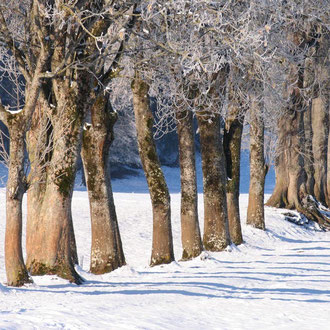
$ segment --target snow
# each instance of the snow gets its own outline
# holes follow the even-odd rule
[[[93,275],[88,272],[90,259],[90,225],[87,192],[81,187],[75,190],[73,200],[73,215],[80,265],[77,270],[87,281],[79,287],[54,276],[33,277],[35,283],[18,289],[5,286],[4,252],[3,248],[5,225],[5,188],[0,188],[0,293],[0,329],[170,329],[329,329],[330,319],[329,309],[330,303],[330,233],[308,230],[284,220],[280,210],[266,207],[266,232],[247,227],[245,223],[248,195],[240,195],[244,245],[233,246],[221,253],[203,253],[201,257],[187,262],[180,261],[182,250],[180,244],[180,204],[178,169],[165,168],[165,174],[170,180],[174,246],[176,261],[168,265],[148,267],[151,252],[152,212],[144,176],[133,177],[114,181],[113,186],[117,213],[127,262],[127,266],[105,275]],[[203,216],[203,197],[199,194],[199,207],[201,227]],[[26,213],[26,202],[24,202],[24,217]]]

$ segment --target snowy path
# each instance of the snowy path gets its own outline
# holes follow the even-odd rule
[[[2,245],[0,252],[0,315],[0,329],[56,329],[60,328],[73,329],[232,329],[330,329],[330,233],[311,232],[284,221],[275,209],[266,209],[267,232],[263,232],[243,226],[244,244],[225,252],[208,254],[189,262],[175,262],[167,266],[148,267],[151,244],[151,211],[148,196],[144,194],[116,193],[115,197],[119,221],[128,265],[107,275],[97,276],[88,273],[90,244],[87,192],[75,192],[73,209],[79,257],[82,267],[78,271],[88,280],[83,286],[75,286],[55,277],[34,277],[35,284],[24,288],[14,289],[5,287],[4,257]],[[179,194],[173,194],[172,198],[173,230],[176,260],[180,258]],[[241,201],[243,224],[247,205],[247,195],[242,195]],[[0,190],[1,219],[3,219],[4,191]],[[0,243],[4,238],[4,221],[0,222]],[[200,211],[203,203],[200,197]]]

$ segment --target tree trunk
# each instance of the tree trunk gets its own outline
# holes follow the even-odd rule
[[[132,83],[133,101],[138,141],[138,146],[141,160],[148,184],[152,204],[153,214],[153,234],[152,245],[151,266],[172,262],[174,259],[171,224],[170,197],[167,185],[161,168],[153,138],[153,134],[152,130],[153,124],[153,116],[150,107],[148,95],[149,86],[140,79],[137,76]]]
[[[310,199],[306,191],[306,175],[304,169],[303,155],[300,150],[304,146],[300,135],[303,131],[301,125],[303,112],[293,111],[289,113],[280,120],[280,127],[282,127],[281,138],[279,140],[279,147],[282,151],[282,162],[278,164],[285,169],[286,166],[286,170],[281,172],[286,174],[286,176],[277,178],[276,189],[266,205],[291,209],[295,209],[309,219],[318,223],[323,230],[330,230],[330,220],[324,216],[317,207],[314,201]],[[282,194],[278,194],[278,190],[282,192]],[[281,185],[278,184],[279,181]]]
[[[313,138],[312,143],[313,147],[314,169],[315,173],[314,174],[315,181],[314,186],[314,195],[318,201],[325,205],[328,202],[326,201],[327,197],[327,149],[329,129],[329,118],[327,109],[325,107],[326,102],[321,98],[323,97],[319,97],[312,100],[312,116]]]
[[[326,82],[324,74],[324,65],[320,65],[320,58],[326,58],[327,52],[327,47],[323,51],[321,46],[320,49],[316,49],[316,64],[311,63],[311,58],[305,59],[305,68],[297,66],[292,64],[288,81],[288,96],[290,100],[287,113],[281,119],[279,123],[280,132],[279,147],[283,162],[281,165],[285,170],[287,175],[281,178],[281,183],[283,194],[278,194],[279,189],[275,189],[273,195],[266,205],[290,208],[294,208],[305,214],[310,214],[305,202],[308,200],[307,195],[312,192],[321,201],[325,202],[326,186],[326,149],[328,134],[328,110],[325,109],[321,91],[324,87],[320,82]],[[314,170],[314,187],[311,189],[309,185],[308,177],[310,173],[308,163],[306,166],[306,156],[308,159],[310,152],[307,145],[312,142]],[[306,117],[310,115],[305,112],[305,121],[303,117],[306,104],[302,92],[304,86],[305,88],[313,86],[313,95],[309,95],[312,99],[310,119]],[[300,43],[298,33],[292,33],[292,39],[298,46]],[[313,216],[319,219],[323,222],[321,214],[317,214]],[[308,140],[312,134],[312,141],[306,140],[307,134]],[[310,131],[310,124],[313,131],[311,135]],[[315,70],[314,75],[313,79],[313,70]],[[305,169],[307,167],[307,176]]]
[[[220,114],[203,114],[197,115],[200,136],[203,177],[204,203],[204,231],[203,242],[205,250],[216,251],[221,251],[227,247],[230,243],[228,223],[226,195],[226,180],[225,159],[220,134]]]
[[[33,274],[34,272],[32,263],[37,262],[39,253],[38,248],[41,239],[43,225],[40,213],[44,199],[46,190],[47,174],[47,170],[51,162],[54,144],[57,141],[53,141],[53,127],[48,116],[52,113],[43,90],[40,94],[38,102],[32,120],[31,127],[27,135],[27,145],[30,163],[29,185],[29,189],[27,193],[27,215],[26,238],[27,267]],[[68,211],[68,216],[70,239],[70,246],[71,250],[70,254],[73,264],[78,264],[78,258],[72,220],[71,207]]]
[[[247,224],[259,229],[265,230],[264,207],[264,186],[266,173],[266,169],[264,157],[264,125],[260,105],[255,101],[253,101],[250,110],[250,175],[249,198],[247,214]]]
[[[22,251],[22,202],[23,196],[26,190],[26,183],[24,179],[24,129],[16,125],[13,128],[9,123],[10,141],[10,159],[8,175],[6,198],[6,222],[5,245],[5,260],[7,280],[7,284],[11,286],[21,286],[32,281],[25,266]]]
[[[19,286],[31,281],[24,264],[22,250],[22,200],[27,187],[26,177],[24,171],[24,154],[25,148],[24,141],[26,133],[30,126],[33,114],[35,109],[41,86],[40,74],[44,71],[49,55],[49,47],[43,44],[38,47],[38,52],[32,60],[33,66],[33,71],[29,72],[29,76],[26,76],[25,95],[25,102],[23,110],[16,114],[9,113],[5,110],[0,101],[0,118],[7,125],[10,135],[10,155],[8,177],[6,199],[6,206],[7,212],[6,217],[5,252],[5,260],[8,285]],[[29,14],[31,18],[35,18],[35,6]],[[1,17],[2,28],[7,25],[2,14]],[[18,62],[18,68],[22,69],[22,63]],[[24,68],[26,64],[23,59]]]
[[[290,209],[295,209],[309,219],[318,223],[323,230],[330,230],[330,222],[328,218],[322,214],[312,199],[310,199],[306,187],[307,176],[305,171],[304,156],[305,147],[304,120],[303,121],[304,100],[301,94],[303,83],[302,85],[303,70],[298,68],[297,85],[295,88],[290,88],[290,103],[287,111],[282,117],[279,122],[279,129],[280,133],[279,137],[278,148],[280,153],[279,158],[282,162],[277,162],[276,166],[280,165],[281,174],[285,174],[281,177],[276,177],[277,183],[273,194],[267,203],[268,206],[283,207]],[[295,80],[294,70],[290,78]]]
[[[329,107],[329,90],[330,86],[329,77],[329,53],[330,37],[328,32],[320,26],[316,26],[317,34],[318,38],[315,44],[314,69],[314,75],[315,79],[313,87],[312,112],[313,142],[313,151],[315,166],[315,178],[314,193],[316,198],[322,203],[330,207],[329,200],[329,192],[327,181],[329,178],[327,172],[330,166],[328,161],[329,155],[327,157],[328,151],[329,121],[330,120]]]
[[[277,152],[276,171],[276,184],[275,189],[271,197],[267,203],[268,206],[281,207],[292,209],[300,207],[300,194],[306,194],[306,187],[307,175],[304,167],[305,145],[304,117],[305,103],[302,94],[304,79],[304,68],[299,65],[291,64],[290,69],[290,73],[287,79],[286,91],[284,96],[289,99],[288,106],[285,112],[281,117],[278,123],[279,136]],[[290,41],[294,43],[298,46],[301,41],[299,34],[295,32],[290,32],[289,37]]]
[[[40,233],[40,228],[41,224],[39,215],[42,204],[46,186],[46,164],[41,161],[43,151],[47,146],[47,133],[46,131],[47,123],[46,114],[42,112],[44,109],[39,101],[33,116],[31,127],[27,135],[27,146],[31,169],[29,177],[30,186],[27,195],[27,213],[26,236],[26,251],[27,259],[26,264],[28,269],[31,270],[31,262],[37,257],[34,255],[36,244],[36,238]]]
[[[327,159],[327,205],[329,209],[330,207],[330,133],[328,136],[328,142]],[[330,115],[329,113],[329,117],[330,119]]]
[[[77,284],[82,283],[82,280],[75,270],[72,253],[72,240],[74,236],[73,229],[71,211],[71,204],[74,181],[76,169],[76,164],[81,135],[81,131],[82,115],[80,109],[84,108],[79,102],[84,102],[82,98],[78,103],[75,98],[77,91],[74,87],[67,86],[60,78],[56,83],[55,93],[57,101],[57,108],[51,113],[51,118],[53,129],[53,139],[52,156],[47,171],[47,179],[41,207],[38,216],[38,235],[34,235],[33,255],[29,259],[29,268],[32,274],[38,275],[51,274],[55,274]]]
[[[102,274],[113,270],[125,264],[125,260],[118,226],[111,184],[109,161],[109,149],[113,139],[113,127],[117,118],[114,112],[110,113],[109,109],[108,98],[102,94],[98,97],[91,110],[91,124],[85,126],[83,133],[83,141],[81,154],[82,158],[89,198],[92,234],[91,258],[90,271],[95,274]]]
[[[312,104],[313,92],[310,86],[312,86],[314,82],[314,65],[315,67],[314,61],[312,55],[314,53],[314,49],[312,48],[308,50],[308,55],[305,61],[304,76],[304,80],[303,84],[305,91],[305,97],[308,101],[305,102],[306,109],[304,109],[304,160],[306,176],[306,192],[311,195],[314,195],[314,186],[315,182],[314,177],[314,168],[313,149],[313,145],[312,140],[313,140],[312,117]]]
[[[303,134],[302,119],[303,113],[298,111],[292,111],[288,113],[286,119],[285,128],[287,135],[284,142],[283,151],[286,155],[286,164],[288,173],[287,190],[287,199],[285,207],[291,209],[297,208],[300,203],[300,195],[306,192],[305,184],[306,182],[306,174],[304,168],[304,162],[302,150],[303,146],[303,141],[302,132]]]
[[[182,257],[183,260],[188,260],[198,256],[202,251],[202,245],[198,217],[198,200],[196,175],[195,152],[195,146],[193,122],[193,114],[189,111],[184,111],[177,114],[177,127],[179,146],[180,167],[181,175],[181,235],[183,252]]]
[[[288,205],[287,192],[289,179],[287,163],[288,162],[286,148],[288,148],[287,140],[287,136],[289,135],[290,124],[286,125],[287,119],[284,114],[278,121],[278,141],[276,153],[275,166],[276,182],[274,190],[266,205],[271,207],[282,208],[286,207]]]
[[[312,114],[311,107],[309,106],[304,112],[304,136],[305,144],[304,159],[306,175],[306,192],[311,195],[314,195],[314,189],[315,181],[314,176],[315,172],[314,167],[313,144],[312,142],[313,138],[312,121]]]
[[[241,140],[243,129],[242,119],[238,119],[236,115],[234,118],[229,118],[226,120],[226,124],[223,141],[224,151],[226,159],[227,181],[226,189],[227,193],[226,193],[228,213],[228,218],[230,237],[233,243],[237,245],[241,244],[243,241],[240,219],[239,200],[240,176],[240,164],[241,144]]]

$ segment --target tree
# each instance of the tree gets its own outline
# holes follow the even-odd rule
[[[42,192],[42,201],[37,218],[30,220],[31,228],[38,228],[38,234],[33,237],[33,244],[41,249],[28,249],[34,255],[28,255],[30,272],[38,275],[47,274],[56,274],[78,284],[83,281],[75,271],[74,265],[75,258],[72,254],[73,236],[71,209],[71,203],[77,160],[81,138],[82,122],[84,109],[89,91],[93,88],[85,73],[78,70],[77,63],[75,56],[87,32],[80,24],[81,11],[77,14],[72,13],[72,9],[79,11],[80,3],[74,7],[60,3],[47,3],[47,6],[39,4],[40,9],[50,18],[48,40],[53,42],[54,49],[45,78],[51,79],[51,98],[46,100],[50,103],[50,110],[48,114],[52,132],[51,136],[53,145],[49,158],[49,164],[46,169],[44,190]],[[74,25],[75,29],[71,30]]]
[[[314,164],[314,194],[317,200],[330,208],[329,199],[329,192],[327,188],[327,168],[330,166],[327,157],[329,157],[327,147],[328,149],[329,121],[329,103],[327,95],[329,88],[329,66],[327,65],[327,61],[329,45],[329,32],[327,32],[325,27],[319,25],[313,28],[316,29],[313,43],[315,43],[313,59],[313,73],[314,78],[313,85],[313,93],[311,103],[311,123],[313,135],[312,136],[312,145]]]
[[[88,38],[84,56],[89,59],[88,75],[95,87],[89,91],[90,105],[85,111],[86,115],[84,127],[81,153],[88,192],[90,204],[92,231],[91,264],[90,268],[93,273],[99,274],[111,271],[125,264],[125,260],[116,213],[111,185],[109,157],[109,150],[114,137],[114,125],[117,120],[117,114],[112,108],[109,92],[108,85],[120,70],[119,66],[124,52],[124,47],[128,40],[135,21],[135,12],[136,4],[125,3],[121,6],[112,7],[114,20],[107,16],[108,20],[99,20],[92,30],[92,34],[96,36]],[[104,36],[104,48],[101,55],[98,49],[98,40]],[[123,28],[128,32],[121,36]],[[94,62],[90,60],[95,56]]]
[[[259,229],[265,229],[264,208],[264,190],[265,178],[267,171],[267,166],[265,165],[264,154],[264,126],[262,110],[262,104],[260,104],[260,100],[254,96],[251,102],[250,111],[250,175],[249,200],[247,214],[247,224]]]
[[[317,16],[322,23],[324,16],[319,12],[323,4],[319,1],[319,8],[312,6],[301,7],[301,14],[297,15],[294,26],[287,25],[285,29],[288,49],[286,61],[288,70],[287,79],[285,85],[285,98],[289,101],[285,104],[287,108],[279,120],[279,130],[278,153],[276,164],[276,187],[266,205],[296,209],[309,219],[317,222],[324,229],[329,227],[329,221],[319,210],[317,204],[308,194],[316,195],[318,189],[314,188],[320,184],[324,187],[325,173],[321,174],[320,167],[316,168],[315,158],[322,162],[326,168],[326,159],[326,127],[319,126],[316,117],[313,121],[313,102],[307,102],[310,98],[309,85],[316,86],[310,76],[310,65],[305,65],[312,48],[315,44],[315,38],[310,34],[312,23]],[[313,122],[314,120],[314,128],[318,127],[319,132],[313,132]],[[322,112],[322,106],[315,107]],[[296,10],[301,4],[297,3]],[[311,19],[306,21],[306,17]]]
[[[242,88],[237,88],[237,78],[244,82],[244,79],[238,78],[237,75],[241,76],[242,74],[236,67],[231,68],[228,86],[228,112],[225,118],[225,123],[223,139],[223,145],[226,161],[227,182],[226,187],[226,192],[228,212],[228,217],[230,236],[233,243],[237,245],[241,244],[243,241],[240,218],[239,198],[240,180],[240,165],[241,143],[245,113],[247,109],[240,93]]]
[[[148,184],[151,200],[153,212],[153,229],[152,252],[150,265],[154,266],[160,264],[173,262],[174,258],[171,223],[170,196],[163,173],[161,169],[153,137],[153,116],[150,107],[148,94],[149,88],[148,84],[142,80],[137,70],[132,85],[133,105],[135,116],[139,151],[142,163]]]
[[[194,125],[192,112],[185,110],[179,111],[178,109],[176,114],[177,122],[177,128],[179,147],[179,152],[181,177],[181,238],[183,251],[182,256],[183,261],[199,256],[202,251],[202,245],[198,217],[198,204],[197,183],[196,174],[195,151]]]
[[[49,45],[45,37],[46,30],[41,27],[47,20],[45,16],[40,13],[37,2],[33,1],[32,3],[24,3],[20,8],[16,2],[7,6],[9,7],[1,6],[0,17],[0,36],[6,47],[4,50],[5,58],[13,57],[17,64],[17,68],[24,77],[26,83],[25,88],[25,92],[24,105],[16,104],[18,111],[11,112],[9,107],[4,107],[0,102],[1,119],[8,127],[10,138],[9,170],[8,175],[6,201],[6,227],[5,250],[5,257],[7,280],[8,285],[16,286],[20,286],[31,281],[25,266],[22,253],[21,241],[22,237],[22,202],[23,196],[28,186],[24,166],[24,140],[31,123],[33,113],[35,109],[41,86],[41,81],[50,52]],[[17,11],[19,16],[25,23],[24,37],[33,41],[36,45],[37,50],[34,57],[30,58],[30,50],[26,44],[20,44],[16,41],[17,35],[17,31],[13,30],[14,23],[11,19],[11,14],[10,10]],[[17,78],[18,73],[14,71],[14,74]]]
[[[92,235],[91,264],[90,268],[91,272],[98,274],[108,272],[117,268],[125,264],[125,260],[120,237],[116,214],[111,187],[109,163],[109,148],[114,138],[113,129],[117,116],[112,110],[108,97],[100,95],[91,110],[91,125],[86,127],[83,133],[82,154],[82,158],[85,171],[86,184],[88,189],[90,204],[92,227]]]
[[[51,25],[53,34],[49,37],[57,40],[49,71],[46,76],[51,80],[48,102],[50,110],[48,114],[52,132],[51,136],[53,147],[45,174],[45,183],[39,192],[42,196],[41,210],[37,218],[30,220],[29,235],[34,239],[27,239],[35,246],[44,246],[43,250],[28,249],[33,255],[28,256],[30,270],[35,274],[54,273],[78,284],[82,282],[74,268],[74,263],[78,261],[75,255],[75,246],[71,214],[71,203],[77,158],[80,151],[82,134],[83,136],[83,148],[82,153],[90,199],[92,227],[92,249],[91,268],[93,272],[101,273],[115,269],[125,263],[114,205],[107,162],[109,149],[113,135],[114,117],[108,111],[111,107],[105,90],[108,82],[119,59],[117,55],[122,53],[122,40],[119,34],[122,21],[119,20],[126,16],[132,6],[129,2],[123,2],[123,7],[105,3],[101,0],[97,5],[88,3],[64,4],[54,4],[53,8],[45,8],[52,19]],[[60,202],[52,206],[50,214],[47,214],[51,198]],[[110,66],[105,62],[111,59],[115,65]],[[82,130],[84,117],[87,119],[85,123],[86,131]],[[115,50],[115,57],[111,57],[111,50]],[[40,194],[34,201],[40,203]],[[100,15],[104,16],[105,20],[100,20]]]
[[[228,222],[226,192],[226,177],[225,160],[222,141],[220,135],[220,124],[221,116],[215,112],[200,112],[197,116],[200,137],[202,161],[203,179],[204,207],[204,230],[203,243],[206,250],[215,251],[221,251],[230,244],[230,240]],[[223,90],[222,96],[224,94],[227,76],[226,67],[215,78],[214,84],[210,90],[210,94],[215,96],[216,91]]]
[[[159,81],[155,82],[157,86],[155,96],[158,100],[166,97],[162,96],[157,98],[157,93],[166,91],[167,102],[157,102],[165,107],[161,110],[162,118],[170,116],[171,111],[175,117],[175,107],[179,104],[190,104],[186,108],[199,118],[199,131],[202,139],[214,139],[216,147],[206,143],[202,149],[202,158],[205,154],[203,165],[204,181],[207,186],[210,180],[206,178],[213,174],[218,181],[213,187],[214,193],[204,194],[204,204],[207,209],[214,204],[216,199],[217,211],[205,210],[205,214],[214,213],[223,222],[222,230],[226,228],[227,215],[226,198],[223,198],[226,183],[225,170],[223,166],[225,159],[221,150],[220,123],[220,117],[226,106],[226,85],[228,80],[229,68],[241,66],[242,61],[246,61],[245,54],[246,49],[259,42],[260,38],[257,33],[251,36],[249,25],[251,19],[249,2],[241,2],[227,1],[212,4],[207,1],[193,1],[165,2],[155,1],[141,10],[144,26],[140,37],[153,41],[155,58],[158,62],[154,64],[154,70],[158,72]],[[208,151],[219,160],[210,173],[207,168],[211,169],[212,165],[207,156]],[[204,246],[206,237],[212,237],[211,233],[204,233]],[[229,243],[228,236],[222,244],[222,248]],[[207,231],[209,227],[206,221],[204,227]],[[236,227],[234,231],[240,227],[233,221]],[[191,90],[195,95],[191,98]],[[241,242],[241,236],[236,242]],[[170,111],[168,104],[173,107]],[[166,84],[172,87],[167,89]],[[210,196],[216,194],[217,198]],[[257,37],[257,43],[253,38]],[[233,85],[237,84],[236,80]]]

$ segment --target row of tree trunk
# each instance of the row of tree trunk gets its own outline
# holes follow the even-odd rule
[[[113,270],[125,264],[124,256],[111,186],[109,170],[109,148],[114,137],[113,130],[116,118],[104,88],[119,62],[123,50],[120,46],[112,68],[107,74],[104,64],[96,76],[97,64],[81,71],[74,66],[77,56],[81,63],[100,51],[93,35],[101,35],[108,27],[104,20],[95,20],[90,33],[77,41],[78,48],[71,52],[68,41],[70,28],[54,27],[54,38],[43,37],[41,46],[33,56],[35,63],[28,75],[24,108],[21,114],[13,114],[0,107],[1,119],[6,123],[11,137],[9,175],[7,187],[6,266],[8,284],[17,286],[31,281],[28,271],[33,275],[55,274],[79,284],[83,281],[73,267],[78,261],[72,220],[71,205],[78,156],[81,152],[89,196],[92,227],[91,272],[99,274]],[[204,231],[202,240],[198,222],[193,113],[184,110],[177,113],[181,176],[181,215],[183,252],[182,259],[186,260],[198,256],[202,250],[221,251],[231,243],[240,244],[243,240],[240,221],[239,198],[240,147],[243,127],[241,110],[231,106],[222,135],[223,121],[220,108],[204,108],[200,104],[195,114],[198,122],[201,146],[204,198]],[[319,80],[314,86],[311,102],[306,108],[302,92],[308,81],[307,71],[302,67],[292,66],[288,93],[289,105],[279,121],[279,150],[276,167],[277,185],[268,205],[280,207],[295,208],[324,227],[329,227],[329,222],[310,200],[309,195],[315,196],[322,203],[329,206],[329,109],[324,86],[328,84],[326,71],[328,67],[324,62],[329,43],[325,32],[315,44],[315,57],[311,66]],[[139,150],[150,193],[153,212],[153,234],[151,266],[174,261],[171,222],[170,196],[160,164],[153,138],[153,118],[148,97],[149,85],[136,72],[132,82],[133,106],[135,115]],[[250,186],[247,223],[257,228],[265,229],[263,200],[265,176],[267,172],[264,159],[264,131],[263,104],[251,93],[250,112]],[[226,66],[210,78],[209,98],[226,100],[232,91],[227,89],[229,74]],[[21,248],[22,226],[22,198],[28,187],[27,260],[25,267]],[[30,177],[26,178],[24,170],[24,141],[26,137],[31,166]],[[44,72],[57,72],[48,82],[42,78]],[[36,25],[40,24],[38,8],[35,4]],[[47,48],[47,42],[56,39],[51,50]],[[84,38],[84,52],[79,51],[79,44]],[[64,70],[57,73],[64,60],[67,64]],[[2,27],[6,24],[4,16],[0,16]],[[14,43],[8,40],[9,48]]]
[[[279,207],[297,210],[311,220],[315,221],[324,229],[330,229],[330,220],[320,211],[317,201],[330,208],[329,197],[330,192],[329,157],[329,99],[328,95],[329,85],[329,68],[328,61],[329,35],[323,31],[318,31],[317,37],[311,40],[311,45],[303,66],[292,65],[290,70],[291,76],[291,86],[288,92],[290,104],[279,120],[278,125],[278,147],[275,167],[276,171],[276,184],[273,194],[267,202],[267,206]],[[291,37],[295,40],[299,37],[295,34]]]
[[[181,179],[181,218],[182,260],[188,260],[197,256],[205,249],[211,251],[222,251],[232,242],[237,245],[243,242],[241,227],[239,207],[240,157],[244,115],[238,107],[232,107],[230,114],[227,118],[223,138],[221,132],[221,126],[222,116],[216,111],[201,111],[196,114],[201,146],[203,178],[204,216],[204,233],[202,241],[199,225],[197,205],[198,201],[196,175],[194,120],[192,111],[179,109],[176,113]],[[139,151],[149,188],[153,212],[153,244],[151,260],[151,265],[170,262],[174,260],[172,240],[170,206],[170,198],[153,139],[153,115],[150,107],[148,94],[149,88],[148,84],[137,75],[132,84],[133,101],[136,123]],[[251,109],[252,124],[250,129],[251,141],[251,171],[250,196],[248,214],[248,224],[261,229],[265,229],[264,216],[264,205],[263,201],[265,176],[267,172],[264,159],[264,131],[261,107],[257,102]],[[228,74],[225,69],[221,74],[217,78],[222,82],[227,80]]]

